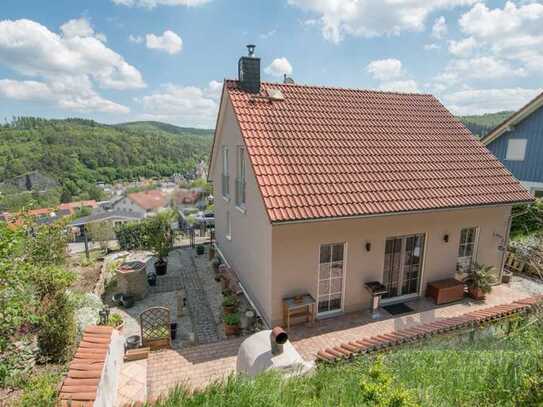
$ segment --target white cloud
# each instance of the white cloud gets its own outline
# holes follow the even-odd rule
[[[289,61],[284,57],[280,58],[275,58],[269,66],[265,68],[265,72],[270,75],[278,77],[285,75],[292,75],[293,69]]]
[[[141,88],[145,86],[140,73],[136,68],[126,62],[119,54],[108,48],[100,41],[93,37],[64,37],[50,31],[42,25],[30,20],[0,21],[0,64],[4,65],[25,76],[52,78],[62,75],[86,75],[94,79],[101,87],[120,90],[124,89]]]
[[[60,29],[62,33],[64,38],[85,37],[93,37],[104,43],[107,42],[107,37],[102,33],[96,33],[86,18],[82,17],[78,19],[72,19],[60,26]]]
[[[397,81],[389,81],[381,83],[378,89],[385,91],[390,91],[408,93],[415,93],[419,92],[417,83],[413,80],[399,80]]]
[[[448,30],[446,21],[444,16],[439,16],[435,21],[432,28],[432,37],[436,38],[437,39],[441,39],[446,36]]]
[[[29,81],[21,81],[6,79],[0,80],[0,97],[21,101],[50,103],[62,109],[72,110],[82,112],[92,111],[110,113],[128,113],[129,109],[127,107],[108,100],[101,97],[95,92],[85,76],[81,77],[69,77],[59,80],[47,82]]]
[[[218,109],[218,100],[220,96],[220,92],[219,87],[222,87],[222,83],[217,81],[211,81],[207,87],[203,89],[195,86],[179,86],[171,84],[165,85],[157,92],[137,100],[142,104],[145,118],[156,120],[163,120],[184,125],[209,128],[214,126]]]
[[[162,50],[172,55],[180,52],[183,46],[183,42],[180,36],[170,30],[166,30],[161,36],[159,36],[152,34],[146,34],[146,44],[147,48],[152,49]]]
[[[477,41],[473,37],[469,37],[459,41],[449,41],[448,49],[450,53],[458,57],[467,57],[471,55],[473,51],[477,46]]]
[[[96,111],[116,113],[127,113],[129,108],[103,98],[94,89],[95,84],[102,88],[120,90],[141,88],[146,86],[139,71],[103,43],[105,39],[102,35],[94,31],[86,19],[71,20],[61,26],[61,34],[53,33],[46,27],[31,20],[24,19],[15,21],[9,20],[0,21],[0,64],[31,80],[22,80],[2,79],[0,94],[5,98],[30,101],[37,100],[51,103],[60,108],[82,111]]]
[[[515,77],[521,77],[526,76],[526,71],[522,68],[516,68],[511,65],[507,61],[489,56],[483,56],[470,59],[462,59],[452,60],[445,69],[445,73],[451,74],[461,78],[470,79],[497,79]]]
[[[492,9],[481,3],[477,4],[460,18],[459,23],[462,31],[466,34],[475,38],[477,42],[484,45],[487,53],[509,60],[522,66],[529,71],[539,73],[543,64],[543,4],[536,2],[525,2],[518,5],[508,0],[503,8]]]
[[[130,42],[140,44],[138,43],[142,43],[144,40],[144,38],[142,36],[134,35],[130,34],[129,37],[128,36]]]
[[[440,45],[439,45],[435,43],[424,44],[424,50],[428,50],[427,51],[439,49],[441,48]]]
[[[428,16],[435,11],[454,7],[474,4],[478,0],[411,0],[407,1],[389,0],[374,1],[370,0],[288,0],[288,3],[319,16],[323,34],[326,39],[336,43],[342,40],[345,35],[349,35],[365,37],[371,37],[385,35],[396,35],[403,31],[419,31],[423,29]]]
[[[158,6],[162,5],[173,6],[183,6],[194,7],[203,5],[208,3],[212,0],[112,0],[114,4],[126,6],[131,7],[143,7],[151,9]]]
[[[514,111],[520,108],[539,93],[542,89],[510,88],[504,88],[500,89],[471,89],[459,91],[446,95],[443,99],[444,103],[453,113],[458,115],[491,113],[494,112],[508,110]]]
[[[403,75],[402,68],[402,63],[397,59],[388,58],[390,59],[375,60],[369,63],[367,67],[367,71],[372,75],[374,79],[383,80],[388,80],[392,79],[397,78]]]

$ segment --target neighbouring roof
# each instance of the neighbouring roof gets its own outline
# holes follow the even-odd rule
[[[524,106],[519,110],[512,115],[501,123],[481,139],[481,142],[485,145],[487,145],[508,131],[514,126],[521,122],[543,106],[543,93],[541,93]]]
[[[175,204],[195,204],[200,199],[201,195],[201,191],[197,190],[179,189],[173,192],[173,197]]]
[[[77,226],[110,220],[140,220],[144,218],[142,214],[134,212],[130,212],[119,210],[114,210],[110,211],[105,211],[97,213],[91,214],[91,215],[79,218],[70,222],[70,226]]]
[[[59,209],[64,210],[74,210],[83,207],[96,208],[98,203],[94,200],[86,200],[84,201],[79,201],[67,203],[63,203],[59,205]]]
[[[532,197],[500,162],[433,96],[422,94],[411,94],[284,84],[263,83],[259,97],[238,89],[237,81],[226,81],[226,91],[232,103],[267,212],[272,222],[373,215],[434,209],[501,204],[531,201]],[[265,97],[269,89],[281,90],[283,100],[272,100]]]
[[[145,191],[132,193],[128,194],[128,198],[134,202],[139,206],[144,209],[158,209],[167,206],[167,195],[159,190],[151,190]]]

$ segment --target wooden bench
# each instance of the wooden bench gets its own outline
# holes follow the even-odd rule
[[[464,297],[464,283],[452,278],[429,283],[428,284],[426,292],[426,296],[433,298],[436,304],[444,304],[460,300]]]

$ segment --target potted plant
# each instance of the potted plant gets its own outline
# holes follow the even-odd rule
[[[469,296],[476,300],[484,300],[487,294],[491,292],[492,286],[494,279],[493,275],[494,271],[494,267],[491,266],[474,264],[464,279],[464,283],[467,284]]]
[[[226,296],[223,301],[223,307],[225,315],[230,314],[231,314],[237,311],[237,309],[239,302],[238,298],[235,295],[231,294],[227,296]]]
[[[223,320],[224,320],[224,324],[225,334],[228,336],[238,335],[240,330],[240,317],[239,313],[235,312],[235,313],[224,315]]]
[[[124,321],[121,315],[116,313],[114,313],[109,316],[107,323],[107,325],[112,327],[118,330],[118,331],[122,331],[122,330],[124,326]]]
[[[163,212],[145,220],[147,226],[146,230],[149,241],[149,247],[155,254],[158,259],[155,263],[156,274],[160,276],[167,274],[167,258],[173,247],[174,237],[174,232],[171,227],[171,223],[173,222],[173,215],[169,212]]]
[[[203,255],[205,252],[205,247],[201,244],[196,247],[196,251],[197,255]]]
[[[502,273],[502,283],[503,283],[507,284],[511,282],[512,277],[513,273],[509,270],[505,270],[505,268]]]

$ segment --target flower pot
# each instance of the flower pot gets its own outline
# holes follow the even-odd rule
[[[508,272],[503,272],[502,277],[502,283],[503,283],[507,284],[511,282],[512,277],[512,273]]]
[[[115,329],[121,333],[122,333],[123,327],[124,329],[125,322],[123,321],[122,320],[121,324],[120,324],[113,329]]]
[[[196,246],[196,254],[199,255],[203,255],[205,253],[205,249],[203,245],[200,245]]]
[[[153,286],[152,287],[156,286],[157,280],[157,275],[155,274],[152,274],[148,275],[147,279],[149,286]]]
[[[237,305],[225,305],[223,306],[224,312],[225,316],[226,315],[234,313],[237,311]]]
[[[235,325],[229,325],[225,324],[224,326],[225,334],[228,336],[233,336],[238,335],[240,331],[240,327],[239,324]]]
[[[170,327],[171,339],[174,340],[176,339],[177,331],[177,322],[172,322],[170,325]]]
[[[125,345],[126,349],[135,349],[139,347],[140,345],[140,336],[136,335],[133,335],[126,338],[126,343]]]
[[[165,275],[167,272],[167,261],[161,260],[157,260],[159,261],[155,262],[155,266],[156,274],[160,276]]]
[[[475,300],[484,300],[486,297],[485,293],[479,288],[468,287],[468,293],[471,298]]]

